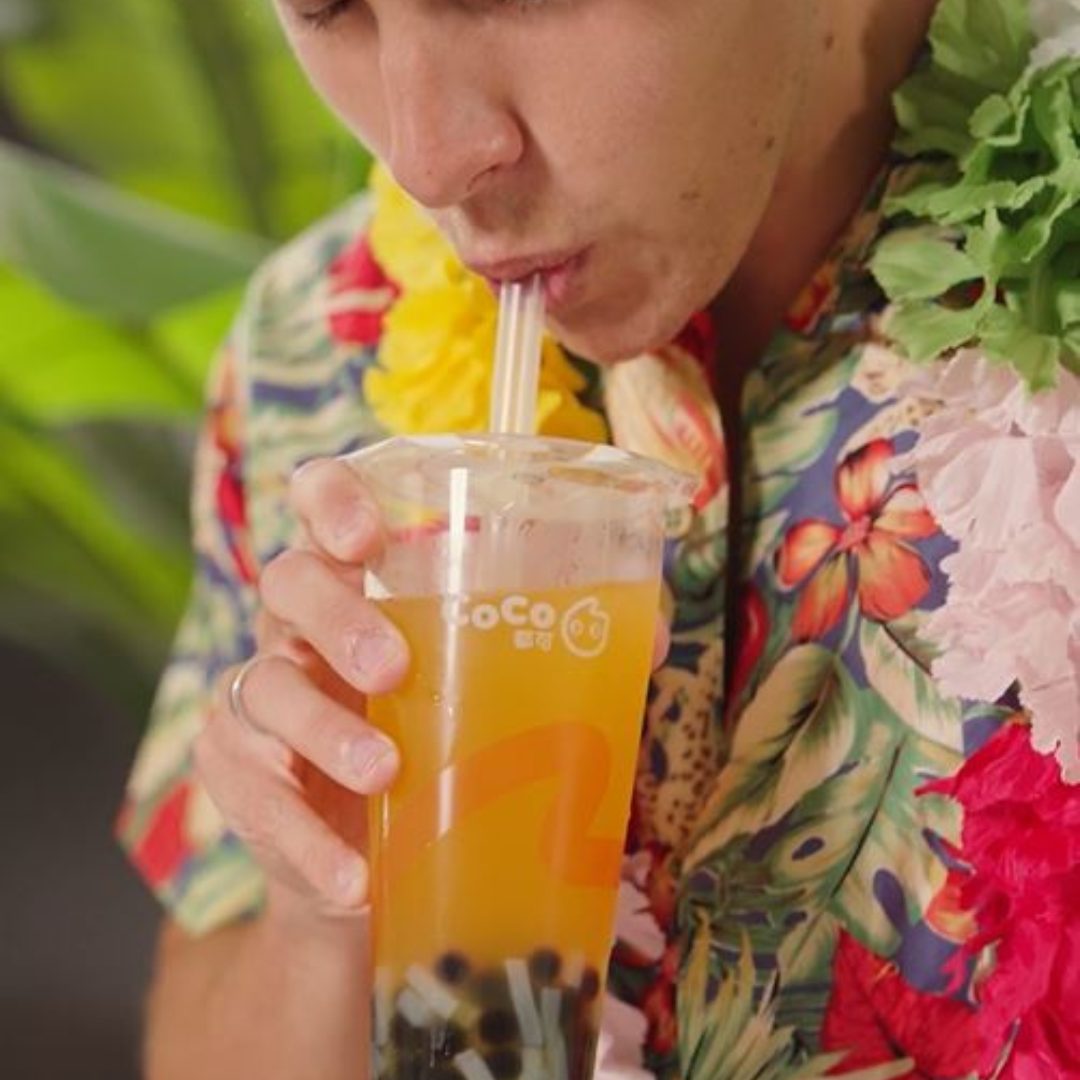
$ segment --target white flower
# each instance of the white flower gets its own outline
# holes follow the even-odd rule
[[[1033,68],[1042,68],[1063,57],[1080,55],[1080,0],[1029,0],[1032,23],[1038,42],[1031,59]]]
[[[947,693],[993,702],[1018,680],[1022,704],[1031,717],[1033,746],[1045,753],[1056,752],[1066,780],[1080,783],[1080,380],[1062,369],[1057,387],[1032,395],[1008,366],[992,364],[977,350],[964,350],[920,380],[921,392],[939,401],[940,407],[925,423],[911,458],[925,502],[944,531],[958,542],[958,550],[941,563],[950,581],[947,602],[926,622],[925,633],[941,651],[932,671]]]

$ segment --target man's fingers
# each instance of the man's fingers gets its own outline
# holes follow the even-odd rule
[[[250,763],[231,754],[224,740],[214,740],[208,733],[196,743],[197,771],[210,796],[233,831],[250,849],[269,872],[325,899],[331,906],[353,907],[365,901],[368,877],[365,860],[307,805],[291,778],[251,767]]]
[[[356,472],[342,461],[330,458],[310,461],[294,474],[290,487],[290,502],[316,546],[338,561],[356,564],[361,563],[375,555],[381,545],[382,531],[379,511]]]
[[[234,701],[230,692],[230,705],[241,706],[243,717],[260,732],[273,736],[346,788],[361,794],[381,793],[390,786],[399,769],[399,754],[391,741],[359,716],[316,688],[298,666],[284,657],[266,656],[247,666]]]
[[[398,685],[406,672],[409,659],[408,646],[397,628],[369,601],[365,600],[356,588],[343,581],[325,561],[313,553],[289,550],[272,561],[265,569],[260,580],[260,592],[267,609],[278,618],[287,623],[321,655],[342,678],[365,693],[385,693]]]

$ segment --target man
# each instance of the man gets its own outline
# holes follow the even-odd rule
[[[726,506],[736,513],[758,497],[740,489],[748,420],[741,413],[744,385],[790,308],[852,219],[885,161],[894,126],[891,96],[919,56],[936,0],[343,0],[276,0],[286,36],[319,93],[432,218],[467,267],[494,283],[539,272],[545,284],[549,331],[575,355],[612,368],[668,346],[698,311],[710,310],[719,351],[704,359],[723,421]],[[362,797],[389,789],[399,764],[395,747],[361,720],[365,695],[394,688],[409,668],[401,635],[360,596],[357,571],[377,543],[377,514],[347,468],[323,460],[298,472],[288,497],[303,534],[291,544],[252,538],[285,503],[240,506],[260,486],[255,472],[282,474],[283,463],[343,449],[329,434],[289,450],[266,417],[245,409],[273,379],[243,332],[236,337],[225,378],[239,383],[205,450],[218,470],[202,484],[199,548],[205,577],[158,711],[173,714],[172,776],[142,760],[126,830],[133,847],[143,843],[131,821],[141,800],[172,808],[184,855],[159,868],[155,885],[170,897],[212,895],[213,915],[164,927],[149,1012],[147,1063],[149,1079],[354,1080],[367,1074],[370,1041]],[[290,333],[326,300],[325,283],[343,249],[315,233],[271,264],[256,283],[247,316],[259,334]],[[693,629],[714,683],[725,684],[702,709],[719,720],[748,695],[753,644],[745,580],[716,568],[718,607]],[[655,917],[671,942],[685,932],[663,891],[680,887],[677,866],[691,852],[692,818],[710,799],[706,788],[692,810],[663,817],[665,776],[643,776],[642,847],[654,852],[654,872],[646,883]],[[669,1069],[674,1053],[671,970],[642,1004],[651,1024],[647,1064]],[[885,451],[865,439],[837,474],[858,477]],[[800,638],[828,637],[836,624],[802,606]],[[795,555],[762,561],[779,568],[779,591],[800,582]],[[332,376],[292,354],[295,377],[309,389]],[[703,736],[714,786],[725,750],[714,731]],[[723,520],[729,566],[751,558]],[[879,604],[883,618],[911,607],[923,595],[900,587],[901,605]],[[256,866],[234,881],[236,836]],[[804,1041],[823,1045],[820,997]],[[814,498],[831,495],[832,469],[813,481]],[[214,832],[204,788],[232,834]],[[843,508],[852,523],[874,516],[854,499]],[[206,648],[195,624],[221,631]],[[182,767],[193,744],[196,786]],[[725,660],[719,636],[734,620]],[[216,681],[212,704],[197,684]]]

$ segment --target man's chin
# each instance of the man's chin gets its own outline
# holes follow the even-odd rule
[[[644,325],[644,320],[639,323],[632,319],[616,321],[597,319],[593,325],[575,321],[571,326],[549,317],[548,329],[561,344],[576,356],[601,366],[610,366],[633,359],[670,343],[677,336],[683,325],[680,321],[674,327],[657,325],[649,319],[650,325]]]

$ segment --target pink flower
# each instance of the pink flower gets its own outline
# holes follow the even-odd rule
[[[941,653],[932,670],[946,693],[994,701],[1018,680],[1022,703],[1031,715],[1033,745],[1043,753],[1056,752],[1067,779],[1080,781],[1080,380],[1062,369],[1057,388],[1031,395],[1008,367],[990,364],[980,353],[968,349],[956,355],[915,388],[941,406],[924,424],[919,442],[910,457],[928,506],[944,531],[958,542],[958,550],[941,563],[951,582],[946,604],[928,619],[924,632]]]
[[[781,584],[790,589],[802,585],[791,629],[797,641],[822,637],[839,622],[848,608],[853,582],[863,615],[882,622],[900,617],[923,599],[929,590],[930,574],[920,555],[906,542],[931,536],[938,530],[914,484],[891,486],[894,455],[891,441],[877,438],[846,457],[835,472],[835,491],[844,522],[841,526],[817,518],[800,521],[788,532],[776,556],[776,571]]]
[[[973,955],[989,945],[997,946],[994,967],[976,988],[980,1004],[978,1023],[984,1046],[980,1075],[999,1076],[1004,1080],[1080,1079],[1080,1027],[1076,1005],[1080,998],[1080,787],[1064,784],[1053,761],[1033,751],[1027,727],[1011,722],[966,763],[953,778],[933,782],[922,789],[950,796],[963,805],[962,857],[971,869],[962,898],[977,918],[979,933],[964,946]]]

